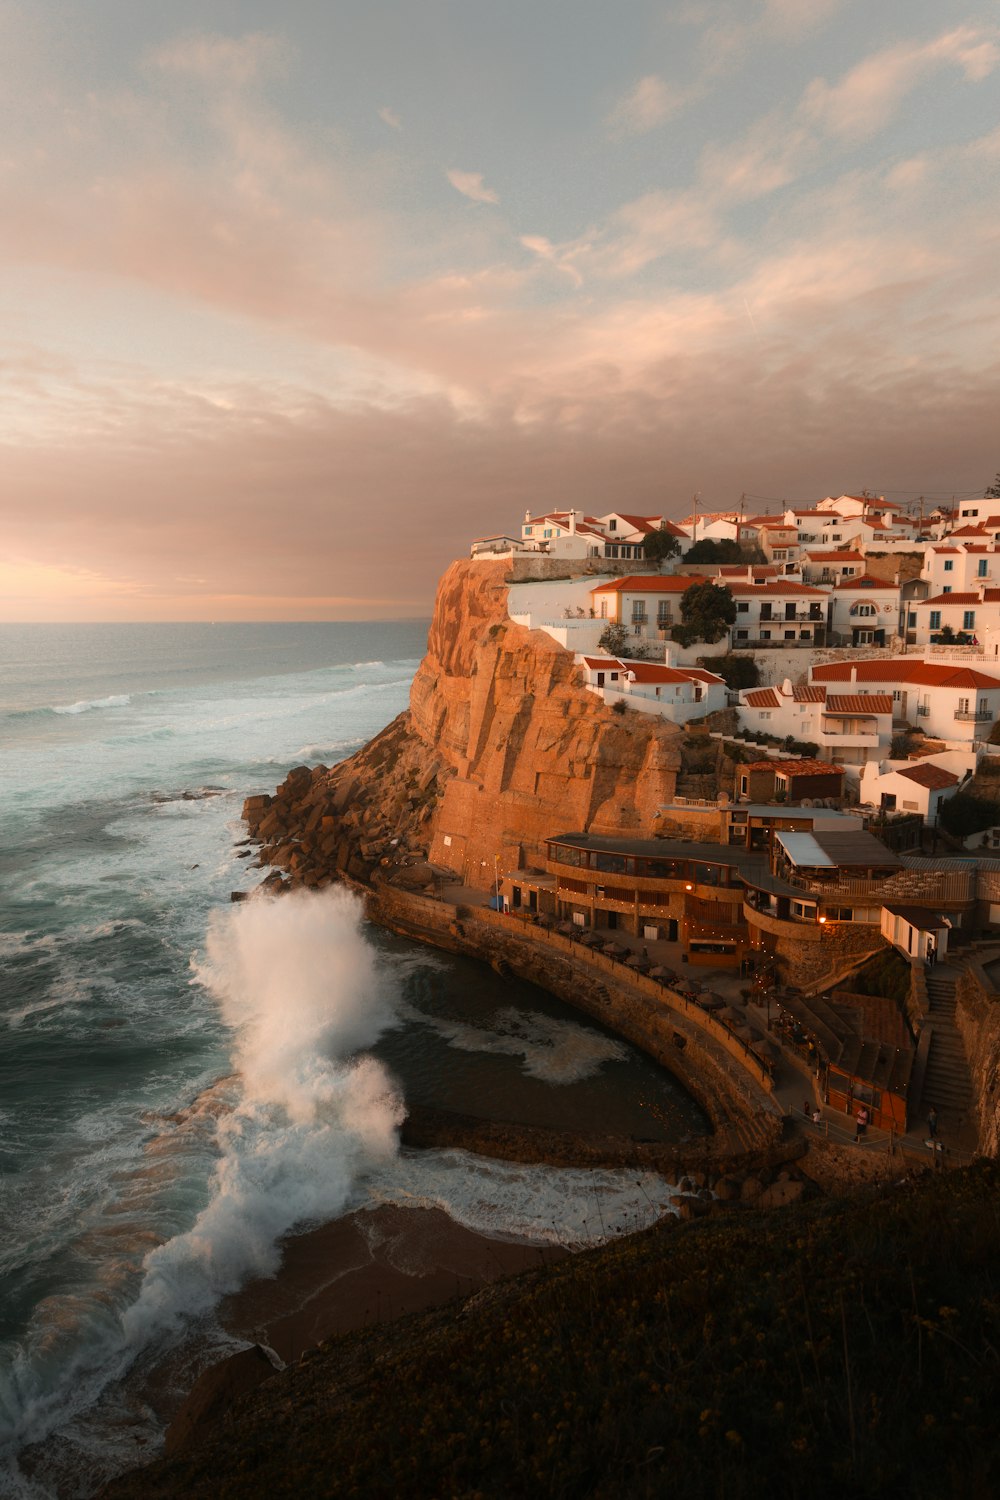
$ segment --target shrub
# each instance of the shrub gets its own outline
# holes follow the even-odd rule
[[[942,827],[955,838],[963,838],[985,830],[1000,822],[1000,802],[967,793],[958,793],[941,803],[939,815]]]
[[[721,676],[731,690],[746,689],[756,687],[759,683],[759,670],[752,656],[727,655],[716,658],[698,658],[698,665]]]

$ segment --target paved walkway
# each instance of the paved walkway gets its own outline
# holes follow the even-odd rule
[[[607,941],[649,958],[651,964],[667,967],[683,979],[690,979],[745,1012],[749,1026],[767,1036],[775,1045],[773,1097],[797,1131],[809,1137],[820,1137],[839,1144],[856,1146],[854,1116],[823,1104],[816,1078],[803,1057],[783,1044],[782,1039],[768,1027],[768,1007],[750,1002],[744,995],[751,982],[736,969],[689,963],[685,959],[682,945],[664,940],[645,940],[619,928],[607,930]],[[858,1151],[888,1153],[891,1147],[905,1149],[907,1156],[930,1163],[943,1160],[928,1142],[926,1122],[919,1118],[904,1135],[869,1127]],[[439,887],[440,898],[454,905],[489,907],[492,893],[453,883]],[[951,1146],[944,1133],[938,1143],[950,1165],[970,1158],[964,1141]],[[810,1116],[819,1109],[821,1121],[815,1124]],[[944,963],[937,968],[939,973],[951,972]],[[809,1117],[803,1107],[808,1102]]]

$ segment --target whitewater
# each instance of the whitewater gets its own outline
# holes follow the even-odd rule
[[[284,1235],[370,1204],[442,1207],[458,1222],[495,1236],[578,1244],[600,1238],[593,1193],[607,1222],[648,1223],[667,1196],[665,1184],[628,1175],[519,1168],[450,1152],[401,1152],[397,1135],[409,1098],[463,1109],[470,1100],[543,1123],[585,1121],[598,1110],[612,1128],[642,1130],[649,1110],[679,1130],[692,1122],[656,1072],[613,1038],[575,1020],[552,1000],[367,929],[357,900],[342,890],[231,905],[230,892],[252,890],[260,881],[239,815],[245,795],[272,789],[289,765],[340,760],[405,708],[426,627],[404,624],[5,627],[0,639],[0,779],[5,831],[0,864],[0,1494],[89,1496],[112,1473],[153,1456],[162,1437],[161,1409],[208,1363],[237,1347],[212,1316],[221,1298],[279,1267]]]

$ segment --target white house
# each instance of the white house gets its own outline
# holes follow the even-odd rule
[[[922,600],[912,601],[908,606],[908,617],[916,617],[913,635],[916,644],[921,645],[940,643],[942,632],[949,631],[952,638],[958,637],[970,644],[978,643],[988,634],[992,637],[1000,627],[1000,588],[980,586],[968,591],[945,591]]]
[[[802,559],[802,574],[806,582],[834,584],[846,578],[859,577],[865,572],[865,560],[862,554],[855,550],[837,550],[829,551],[808,549],[804,553]]]
[[[900,585],[864,573],[859,576],[842,578],[829,592],[829,643],[855,646],[866,645],[886,646],[898,632],[900,624]]]
[[[890,811],[919,812],[926,823],[933,824],[942,801],[956,792],[964,779],[960,774],[939,764],[932,757],[911,763],[871,761],[862,770],[859,789],[861,803]]]
[[[886,694],[841,693],[818,684],[794,685],[787,678],[781,687],[741,690],[737,712],[741,726],[752,732],[763,732],[783,740],[790,736],[836,755],[838,762],[845,765],[861,765],[871,758],[877,760],[887,753],[892,739],[892,698]]]
[[[925,662],[911,657],[852,663],[843,662],[810,667],[810,682],[854,695],[892,695],[895,718],[924,729],[925,733],[958,747],[986,739],[1000,710],[1000,678],[953,662]]]
[[[909,959],[922,962],[943,960],[947,955],[951,920],[923,908],[891,903],[883,905],[880,926],[881,934]]]
[[[600,694],[609,705],[622,701],[638,711],[655,714],[676,723],[685,723],[727,706],[727,689],[724,680],[711,672],[698,668],[679,668],[609,657],[578,656],[576,660],[583,672],[586,685],[593,691]]]
[[[667,639],[673,626],[681,623],[680,602],[682,596],[693,584],[705,581],[703,575],[689,574],[651,574],[627,576],[602,582],[590,591],[596,618],[621,623],[637,639]]]
[[[727,511],[719,512],[699,511],[684,517],[676,523],[690,538],[692,543],[703,540],[738,540],[741,518],[739,511]]]
[[[988,542],[958,542],[950,540],[925,548],[921,579],[927,581],[929,594],[970,591],[984,584],[1000,584],[1000,548]]]
[[[827,595],[825,591],[792,580],[778,579],[762,583],[736,582],[726,578],[725,582],[736,602],[736,619],[731,632],[733,647],[745,649],[755,645],[781,646],[791,643],[813,645],[824,643],[827,619]]]

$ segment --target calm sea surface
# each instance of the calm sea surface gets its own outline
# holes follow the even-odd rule
[[[369,929],[346,893],[230,905],[229,894],[261,880],[240,844],[242,798],[274,787],[291,764],[339,761],[404,709],[427,626],[412,623],[0,627],[0,1495],[87,1495],[112,1472],[154,1454],[161,1426],[148,1397],[150,1369],[198,1332],[190,1370],[231,1347],[211,1316],[221,1296],[279,1264],[282,1235],[373,1201],[438,1205],[468,1226],[501,1235],[580,1242],[597,1237],[597,1220],[642,1223],[663,1185],[616,1173],[583,1174],[482,1162],[459,1152],[400,1153],[395,1132],[407,1099],[513,1120],[675,1139],[705,1128],[692,1103],[644,1059],[538,990]]]

